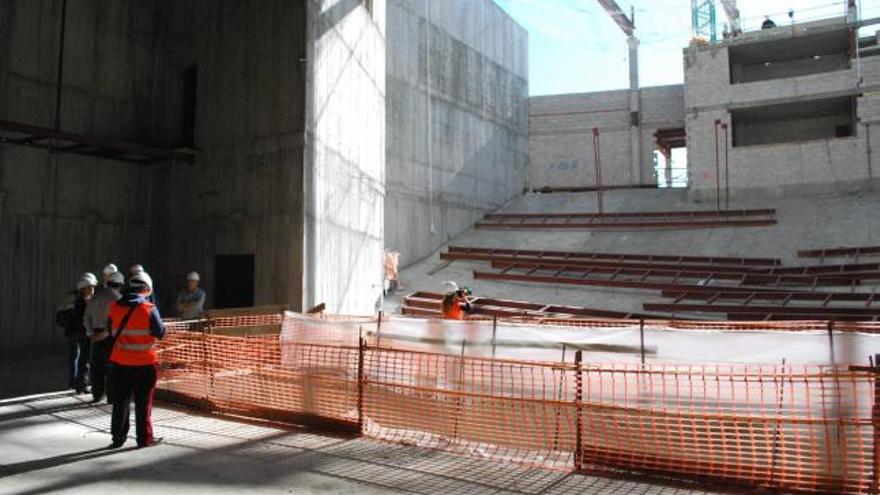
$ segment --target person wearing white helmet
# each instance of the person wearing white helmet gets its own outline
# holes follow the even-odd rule
[[[121,298],[121,292],[124,285],[124,277],[118,270],[107,274],[103,289],[95,292],[94,296],[87,304],[84,316],[84,324],[86,331],[86,336],[91,340],[91,350],[90,373],[91,390],[94,403],[102,400],[109,385],[108,380],[107,364],[112,344],[107,326],[108,320],[108,312],[110,304]]]
[[[130,280],[134,278],[137,274],[146,273],[145,268],[140,264],[133,264],[129,269],[129,276]],[[149,295],[148,300],[152,303],[158,308],[159,304],[157,293],[154,287]]]
[[[185,319],[199,318],[204,310],[204,305],[206,297],[206,293],[199,287],[200,283],[200,275],[195,271],[190,271],[186,277],[186,286],[184,290],[178,293],[176,300],[176,311],[178,316]]]
[[[136,440],[139,448],[153,446],[163,440],[153,434],[151,419],[152,400],[158,375],[158,353],[155,347],[157,340],[165,336],[165,328],[158,310],[148,299],[152,291],[153,281],[147,272],[140,272],[130,278],[128,292],[111,304],[108,312],[110,335],[113,340],[109,360],[112,386],[111,390],[113,407],[111,423],[112,442],[109,448],[120,448],[126,440],[130,426],[130,401],[134,399],[136,414]]]
[[[118,269],[116,265],[112,263],[108,263],[102,270],[102,284],[106,287],[110,276],[114,273],[118,273]]]
[[[68,344],[68,365],[69,387],[73,389],[78,393],[86,393],[88,389],[88,370],[90,343],[86,336],[83,319],[87,303],[93,297],[97,283],[97,279],[93,273],[85,272],[78,278],[76,285],[76,289],[69,298],[67,303],[60,308],[56,314],[56,323],[64,328],[64,334]]]
[[[453,281],[446,281],[445,288],[442,304],[442,315],[444,319],[464,320],[466,313],[471,313],[473,310],[469,297],[472,291],[467,287],[461,288]]]

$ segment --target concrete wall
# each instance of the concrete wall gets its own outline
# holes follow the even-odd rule
[[[9,145],[0,145],[0,275],[0,353],[61,344],[63,332],[53,325],[54,310],[66,291],[72,290],[80,272],[98,270],[110,260],[125,266],[135,262],[150,263],[149,247],[152,193],[155,187],[149,167],[71,155],[51,155],[44,151]],[[154,72],[158,54],[156,32],[162,16],[156,2],[68,0],[61,129],[150,144],[162,144],[161,112],[157,112],[158,87]],[[0,2],[0,118],[47,127],[53,126],[60,23],[61,2],[52,0],[12,0]]]
[[[424,257],[459,233],[469,228],[485,213],[496,209],[521,192],[526,182],[528,154],[527,79],[528,40],[526,32],[490,0],[388,0],[387,62],[387,196],[385,204],[385,246],[401,253],[400,262],[404,266]]]
[[[361,0],[309,0],[308,71],[305,176],[306,203],[305,252],[305,303],[307,307],[324,301],[331,312],[353,314],[370,314],[380,309],[382,300],[382,268],[385,186],[385,0],[372,0],[372,13],[364,8]]]
[[[173,295],[187,270],[199,270],[208,295],[208,307],[214,303],[215,255],[254,254],[255,304],[288,304],[298,307],[302,299],[303,129],[305,114],[306,71],[302,61],[306,52],[307,7],[299,2],[264,0],[253,2],[195,0],[176,3],[167,11],[169,22],[165,46],[167,58],[163,73],[165,124],[172,136],[180,133],[184,69],[195,64],[198,68],[195,144],[197,150],[192,164],[182,161],[156,168],[156,235],[153,239],[155,265],[151,268],[166,301]]]
[[[718,119],[731,126],[730,111],[738,109],[792,103],[808,104],[813,100],[855,95],[858,120],[853,137],[811,140],[794,143],[770,144],[730,149],[729,159],[730,179],[731,197],[767,196],[855,190],[870,187],[876,178],[869,161],[870,149],[878,147],[877,132],[872,132],[868,124],[877,114],[873,106],[863,109],[872,91],[880,90],[880,57],[863,57],[860,64],[853,63],[851,69],[773,80],[730,85],[728,48],[722,45],[711,47],[692,46],[685,50],[685,101],[687,117],[689,184],[690,198],[697,201],[714,201],[716,192],[714,120]],[[806,36],[824,29],[840,29],[832,23],[825,23],[771,33],[755,34],[765,41],[771,36],[786,37]]]
[[[578,94],[542,96],[530,98],[530,152],[529,187],[537,189],[545,186],[556,187],[568,186],[583,187],[595,186],[596,180],[592,128],[599,127],[603,185],[616,185],[657,184],[653,169],[654,133],[659,129],[684,128],[684,89],[682,85],[670,85],[640,89],[641,114],[641,151],[640,170],[631,170],[630,120],[629,90],[623,90]]]

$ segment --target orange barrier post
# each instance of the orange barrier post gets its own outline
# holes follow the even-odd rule
[[[575,471],[581,471],[583,468],[582,430],[583,432],[582,415],[583,388],[582,365],[582,350],[577,350],[575,354],[575,412],[576,416],[575,437],[574,465]]]
[[[874,383],[873,392],[873,402],[871,420],[873,428],[873,473],[871,487],[871,493],[876,495],[880,486],[880,374],[877,373],[880,371],[880,354],[875,354],[870,363],[873,373],[873,379]]]

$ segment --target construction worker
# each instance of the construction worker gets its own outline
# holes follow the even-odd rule
[[[203,312],[206,295],[204,291],[199,287],[200,281],[200,276],[196,271],[190,271],[186,277],[186,286],[185,290],[178,293],[176,300],[176,310],[177,314],[180,318],[189,319],[200,317]]]
[[[471,290],[465,287],[460,289],[454,281],[447,281],[445,284],[445,291],[442,303],[442,315],[444,319],[461,320],[465,320],[465,314],[473,311],[469,298],[471,294]]]
[[[106,288],[110,275],[119,271],[116,265],[112,263],[108,263],[102,270],[102,283]]]
[[[129,279],[133,278],[134,276],[140,273],[145,273],[145,268],[140,264],[133,264],[129,269]],[[148,299],[158,310],[159,305],[157,295],[155,290],[153,290]]]
[[[69,297],[66,303],[59,308],[56,314],[56,323],[64,328],[64,334],[68,344],[68,363],[69,387],[73,389],[78,393],[88,393],[88,370],[90,343],[86,336],[83,319],[87,303],[93,296],[98,279],[91,273],[85,272],[79,278],[76,285],[76,289]]]
[[[140,272],[131,277],[128,292],[119,300],[110,305],[109,314],[111,336],[114,340],[110,354],[113,408],[111,424],[112,442],[108,448],[119,448],[125,443],[129,429],[130,403],[133,397],[135,405],[136,431],[137,446],[141,448],[159,444],[163,440],[153,435],[151,420],[152,401],[158,374],[158,354],[155,348],[156,340],[164,337],[165,329],[159,312],[148,299],[152,291],[153,281],[147,272]]]
[[[107,366],[112,344],[107,326],[109,309],[111,304],[121,298],[121,293],[124,283],[124,276],[117,270],[106,275],[103,290],[96,292],[95,296],[88,302],[84,317],[84,323],[86,334],[91,343],[90,379],[93,402],[98,402],[103,399],[105,393],[109,388]],[[113,397],[108,391],[107,396]],[[112,403],[112,398],[107,400]]]

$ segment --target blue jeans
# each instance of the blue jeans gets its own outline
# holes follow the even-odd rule
[[[69,387],[76,389],[83,389],[87,385],[88,367],[90,351],[90,340],[84,335],[78,335],[74,336],[67,336],[68,346],[68,357]]]

